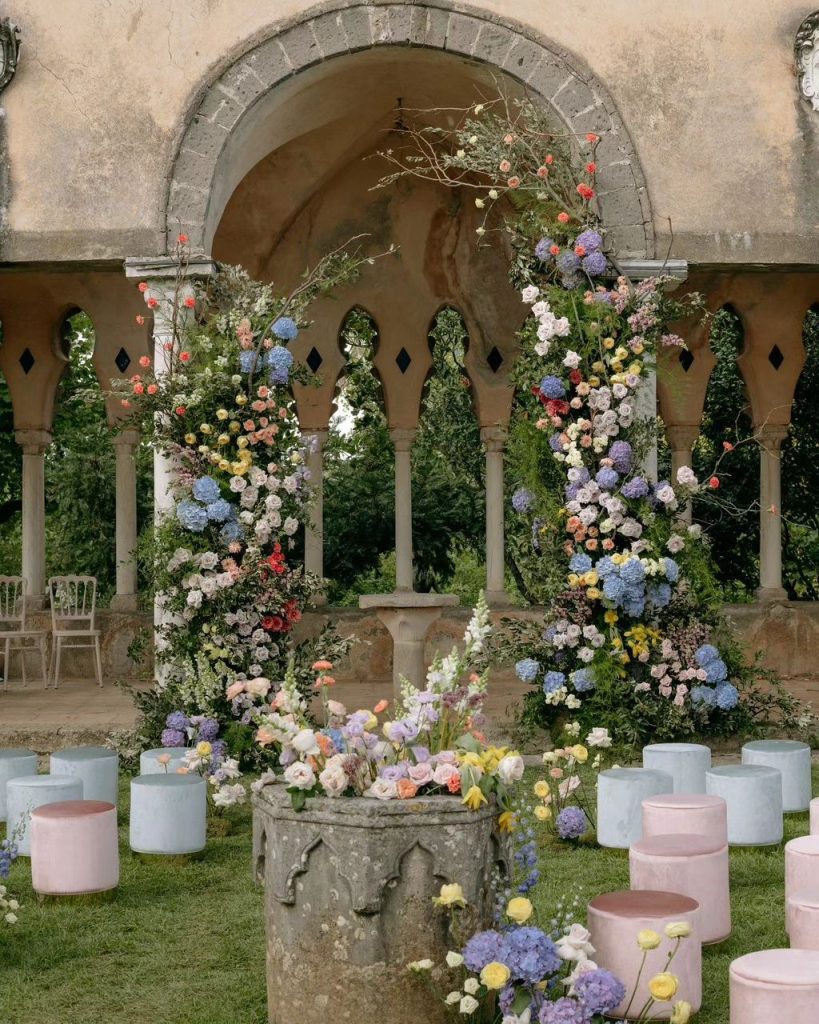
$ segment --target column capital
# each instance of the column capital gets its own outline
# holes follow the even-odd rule
[[[665,424],[665,432],[670,448],[675,451],[684,451],[691,452],[701,432],[701,426],[698,422],[697,424]]]
[[[139,278],[149,280],[170,282],[175,281],[180,270],[180,261],[173,257],[165,256],[151,257],[127,257],[124,262],[126,278]],[[185,277],[211,277],[218,271],[218,264],[211,258],[203,253],[191,255],[183,261]]]
[[[409,451],[413,445],[417,432],[417,428],[391,428],[389,432],[396,451]]]
[[[37,455],[43,455],[52,442],[52,432],[44,429],[15,429],[15,438],[18,444],[22,447],[24,454]]]
[[[115,433],[112,437],[112,441],[113,445],[118,446],[135,448],[139,444],[140,438],[140,434],[138,430],[134,429],[127,429]]]
[[[508,427],[497,424],[496,425],[480,426],[480,437],[482,442],[488,451],[500,452],[505,448],[508,438]]]
[[[754,436],[761,446],[767,450],[774,452],[779,451],[783,442],[788,436],[790,429],[790,424],[764,423],[754,427]]]

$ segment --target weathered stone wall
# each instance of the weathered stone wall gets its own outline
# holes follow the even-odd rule
[[[819,193],[812,185],[819,135],[819,117],[799,95],[793,53],[795,33],[809,9],[801,0],[747,0],[741,5],[700,0],[677,4],[643,0],[609,0],[604,11],[590,0],[484,0],[480,3],[429,0],[441,39],[437,44],[459,61],[474,54],[471,15],[489,25],[502,21],[530,41],[546,43],[582,73],[590,71],[604,87],[635,146],[646,179],[660,252],[672,221],[675,255],[703,262],[812,262],[819,256]],[[278,32],[330,10],[357,10],[356,50],[403,20],[420,4],[307,3],[302,0],[231,0],[142,0],[112,4],[106,0],[15,0],[5,12],[21,25],[23,46],[20,70],[5,94],[12,197],[5,260],[101,259],[159,252],[163,249],[168,182],[184,127],[205,90],[246,53]],[[304,46],[337,46],[308,27],[303,31]],[[231,102],[241,102],[241,82]],[[497,55],[501,67],[509,52]]]

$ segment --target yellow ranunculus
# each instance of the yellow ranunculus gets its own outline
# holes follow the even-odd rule
[[[670,1020],[670,1024],[686,1024],[690,1021],[692,1008],[689,1002],[683,1000],[676,1003],[675,1002]]]
[[[690,936],[692,931],[691,924],[685,920],[680,922],[673,922],[666,925],[664,930],[667,937],[672,939],[675,938],[682,938]]]
[[[210,755],[212,751],[211,743],[206,741],[200,741],[197,745],[196,752],[199,757],[206,757]]]
[[[483,804],[487,803],[486,797],[481,790],[479,786],[473,784],[464,796],[462,802],[471,810],[475,811]]]
[[[544,780],[540,780],[534,784],[534,794],[541,799],[547,796],[550,792],[548,783]]]
[[[227,420],[229,418],[229,414],[227,410],[223,408],[216,411],[216,418],[221,421]]]
[[[597,376],[590,376],[588,380],[589,387],[598,387],[600,384],[600,378]],[[598,362],[598,363],[593,364],[593,368],[599,373],[605,372],[605,368],[604,364]]]
[[[515,821],[514,812],[508,810],[501,813],[498,818],[498,826],[501,832],[513,832],[515,825]]]
[[[433,898],[435,905],[448,907],[457,906],[466,906],[466,900],[461,885],[457,883],[451,883],[442,885],[438,896]]]
[[[548,821],[552,816],[551,808],[541,805],[535,807],[534,812],[536,818],[540,821]]]
[[[661,937],[656,931],[649,929],[639,931],[637,937],[638,946],[644,951],[656,949],[661,944]]]
[[[597,571],[593,569],[588,571],[584,575],[584,581],[587,586],[593,586],[597,584],[599,580],[599,575]]]
[[[583,744],[577,744],[571,748],[570,747],[573,756],[580,764],[585,763],[588,759],[588,750]]]
[[[668,972],[661,972],[649,980],[648,985],[649,991],[653,998],[659,1001],[670,1001],[676,993],[678,988],[678,978],[674,975]]]
[[[603,340],[602,344],[605,349],[610,350],[614,348],[615,344],[615,340],[611,337],[608,337]]]
[[[486,965],[480,972],[480,979],[482,984],[489,990],[499,990],[505,987],[510,977],[511,972],[505,964],[495,961]]]
[[[197,439],[195,433],[187,433],[184,438],[186,444],[191,445],[195,444]]]
[[[518,924],[522,924],[530,918],[533,912],[533,906],[530,900],[525,897],[514,897],[509,902],[507,906],[506,913],[507,917]]]

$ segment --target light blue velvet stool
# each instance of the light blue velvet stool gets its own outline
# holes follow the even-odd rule
[[[30,856],[30,812],[38,807],[59,802],[83,799],[83,781],[78,777],[63,775],[28,775],[9,780],[6,787],[7,801],[7,834],[11,835],[15,830],[20,829],[16,842],[19,855]]]
[[[50,758],[50,770],[53,775],[65,775],[79,777],[83,782],[83,798],[87,800],[100,801],[118,805],[119,757],[115,751],[104,747],[84,746],[65,749],[52,754]]]
[[[192,854],[204,849],[206,841],[206,781],[197,774],[150,774],[134,778],[131,783],[130,836],[130,847],[135,853],[170,855]]]
[[[598,774],[597,841],[603,847],[626,849],[642,838],[642,801],[646,798],[673,791],[673,781],[671,775],[666,772],[653,769],[635,767],[606,769]]]
[[[0,752],[0,822],[5,821],[7,817],[6,785],[9,780],[16,777],[33,775],[37,773],[37,757],[36,753],[26,748],[2,748]]]
[[[707,793],[725,799],[727,808],[728,841],[730,845],[762,846],[779,844],[783,838],[782,775],[777,769],[759,765],[734,764],[714,767],[709,770],[706,777]]]
[[[643,767],[667,771],[672,776],[674,787],[673,792],[681,794],[704,794],[706,790],[706,772],[711,766],[711,750],[707,746],[691,743],[669,743],[650,744],[643,748]]]
[[[789,740],[761,740],[746,743],[742,749],[742,764],[762,765],[778,769],[782,776],[783,800],[783,811],[788,812],[799,812],[808,810],[812,795],[811,764],[811,750],[807,743]]]

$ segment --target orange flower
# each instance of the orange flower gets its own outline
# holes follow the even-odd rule
[[[189,362],[191,357],[189,352],[184,351],[179,354],[180,361],[185,363]]]
[[[332,741],[329,737],[322,733],[316,733],[316,741],[321,751],[322,755],[326,758],[330,756],[334,749]]]
[[[709,480],[709,487],[712,489],[717,489],[720,485],[720,479],[716,476],[712,476]]]
[[[590,174],[594,174],[597,169],[596,163],[592,161],[592,162],[587,163],[586,167],[586,171]]]
[[[157,299],[151,296],[147,301],[148,307],[152,309],[156,308],[159,304]]]
[[[152,395],[157,392],[158,388],[156,384],[149,384],[147,387],[148,394]]]
[[[455,794],[459,793],[461,788],[461,782],[459,774],[453,774],[447,782],[447,788],[451,794]]]
[[[586,134],[586,141],[593,144],[599,140],[599,136],[594,133],[590,132]]]
[[[195,308],[195,298],[192,296],[187,296],[184,300],[184,306],[187,308]]]
[[[312,664],[312,671],[323,672],[332,669],[333,665],[330,661],[326,660],[318,660]]]
[[[145,324],[145,319],[143,315],[139,314],[135,318],[136,323],[141,326]]]
[[[148,368],[151,363],[150,357],[144,355],[139,358],[139,365],[144,368]]]
[[[516,176],[512,176],[507,180],[507,184],[509,188],[514,189],[518,188],[520,184],[520,178]]]
[[[724,451],[728,452],[732,451],[735,447],[733,443],[726,441],[724,441],[722,445]]]
[[[561,223],[567,223],[570,219],[569,214],[565,212],[562,212],[557,215],[557,220]]]
[[[386,710],[389,705],[389,701],[382,699],[375,706],[373,710],[375,714],[379,714]]]
[[[398,795],[400,799],[411,799],[416,796],[419,787],[409,779],[403,778],[398,780],[397,787]]]
[[[273,742],[275,738],[274,734],[269,728],[262,726],[257,731],[255,738],[256,742],[263,746]]]

